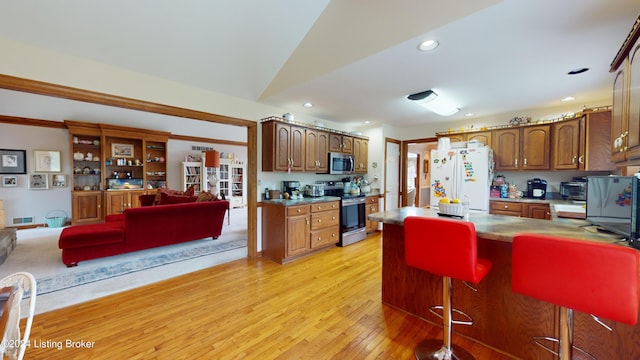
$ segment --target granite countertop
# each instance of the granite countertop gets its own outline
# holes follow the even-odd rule
[[[555,218],[551,220],[544,220],[509,216],[493,215],[487,213],[471,212],[468,220],[474,223],[478,237],[493,240],[511,242],[515,234],[525,232],[597,241],[625,244],[621,236],[604,232],[599,232],[585,220]],[[386,224],[403,225],[405,217],[412,216],[440,217],[435,209],[411,207],[397,209],[368,215],[369,220],[381,222]]]
[[[340,201],[341,199],[340,197],[330,196],[324,196],[320,197],[309,197],[301,199],[276,199],[262,200],[262,203],[272,204],[284,206],[294,206],[298,205],[311,204],[321,202]]]

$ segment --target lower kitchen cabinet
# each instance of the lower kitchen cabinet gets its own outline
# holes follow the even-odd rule
[[[262,252],[263,256],[279,263],[285,263],[314,252],[314,251],[336,245],[340,239],[340,201],[317,202],[287,206],[279,201],[269,202],[262,202]]]
[[[378,221],[371,221],[367,219],[370,214],[379,212],[378,196],[366,196],[366,208],[365,212],[367,220],[366,221],[366,230],[367,234],[375,232],[378,230]]]
[[[511,201],[490,200],[490,214],[511,216],[533,218],[550,220],[551,216],[550,205],[547,203],[534,203]]]

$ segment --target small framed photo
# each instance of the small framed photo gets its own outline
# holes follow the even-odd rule
[[[130,158],[134,157],[134,145],[132,144],[124,144],[112,143],[111,145],[111,149],[112,157]]]
[[[50,177],[52,177],[52,182],[51,180],[52,187],[56,188],[65,187],[67,186],[67,176],[64,174],[54,174]]]
[[[47,174],[37,173],[33,173],[35,174],[30,174],[29,179],[29,189],[37,189],[35,190],[44,189],[48,189],[48,176]]]
[[[61,166],[60,151],[38,150],[34,150],[34,155],[35,165],[34,172],[61,172]]]
[[[20,150],[0,149],[0,174],[26,174],[26,150]]]
[[[2,186],[5,187],[17,187],[18,185],[18,177],[16,176],[3,176],[2,179]]]

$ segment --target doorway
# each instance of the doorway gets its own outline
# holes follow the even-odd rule
[[[420,139],[408,140],[404,142],[402,148],[404,163],[403,167],[404,171],[404,178],[403,182],[404,192],[403,202],[404,206],[428,207],[430,202],[431,187],[430,180],[430,151],[437,148],[437,138],[424,138]]]

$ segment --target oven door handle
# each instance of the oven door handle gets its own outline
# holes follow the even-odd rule
[[[359,197],[361,198],[349,199],[343,199],[342,202],[342,206],[356,205],[361,203],[365,203],[366,201],[367,200],[363,197]]]

